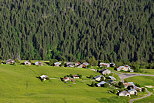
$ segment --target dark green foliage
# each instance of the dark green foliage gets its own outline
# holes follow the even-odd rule
[[[0,59],[0,64],[3,63],[2,59],[1,61]]]
[[[106,83],[102,85],[104,86],[102,87],[110,87],[110,84]]]
[[[16,59],[15,58],[15,63],[20,63],[20,60]]]
[[[68,61],[77,61],[87,59],[93,56],[95,60],[102,60],[107,62],[111,62],[118,61],[126,63],[136,61],[150,62],[154,61],[154,48],[153,44],[154,40],[154,24],[153,26],[154,19],[153,12],[154,8],[153,4],[153,0],[91,0],[91,2],[86,2],[89,0],[26,0],[0,0],[0,55],[1,59],[5,59],[14,58],[30,60],[29,59],[45,60],[56,59],[59,61],[67,60]]]
[[[96,60],[94,56],[92,57],[87,59],[87,62],[91,64],[89,65],[96,66],[98,65],[98,61]]]
[[[89,86],[93,87],[96,87],[96,83],[94,82],[91,82],[93,83]]]
[[[86,77],[92,79],[95,77],[92,75],[88,76],[90,77]]]
[[[142,92],[146,92],[146,88],[142,88]]]
[[[140,84],[136,83],[135,82],[135,86],[140,87],[141,87]]]
[[[114,89],[109,91],[112,93],[115,94],[119,93],[118,92],[118,90]]]
[[[118,84],[119,88],[124,88],[123,82],[119,82]]]
[[[49,62],[49,65],[53,66],[55,62],[59,61],[55,59],[51,59]]]
[[[78,78],[82,78],[82,75],[80,74],[76,74],[80,77]]]

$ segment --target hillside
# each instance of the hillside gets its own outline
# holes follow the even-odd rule
[[[1,90],[0,95],[0,103],[40,103],[44,102],[49,103],[77,103],[81,102],[82,103],[113,103],[114,100],[114,103],[127,103],[128,99],[127,97],[119,97],[114,94],[108,93],[109,88],[95,87],[90,87],[86,84],[88,84],[92,82],[87,80],[80,82],[82,81],[77,81],[76,84],[62,82],[59,78],[69,74],[78,74],[76,73],[82,74],[83,78],[90,75],[96,75],[100,74],[95,72],[87,69],[73,68],[54,67],[48,66],[44,66],[40,67],[36,66],[8,65],[4,64],[6,65],[0,65],[0,86]],[[47,75],[51,78],[57,78],[55,79],[51,79],[48,81],[41,82],[38,78],[35,77],[42,75],[42,74],[46,74]]]
[[[154,18],[154,0],[0,0],[0,59],[16,58],[21,59],[36,59],[34,60],[42,59],[47,60],[55,58],[55,59],[62,60],[73,61],[86,59],[93,56],[98,60],[111,61],[111,62],[120,61],[124,62],[131,61],[135,61],[154,62],[153,52],[154,54],[154,45],[153,47],[154,39],[154,24],[153,26]]]

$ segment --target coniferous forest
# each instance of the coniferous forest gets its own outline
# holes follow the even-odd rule
[[[47,60],[52,59],[72,61],[81,60],[85,60],[94,56],[96,60],[110,61],[113,62],[115,61],[124,62],[130,61],[131,62],[139,61],[148,62],[154,62],[154,0],[0,0],[0,59],[16,58],[21,59],[30,59]]]

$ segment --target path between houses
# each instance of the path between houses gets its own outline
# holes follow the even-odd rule
[[[131,73],[123,73],[119,74],[121,73],[116,73],[120,78],[122,83],[123,81],[124,83],[124,79],[131,77],[138,76],[154,76],[154,75],[147,74],[143,74]],[[133,103],[134,101],[142,99],[152,95],[153,94],[146,89],[146,92],[149,93],[145,96],[133,99],[130,99],[129,103]]]

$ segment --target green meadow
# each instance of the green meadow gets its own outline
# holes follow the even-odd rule
[[[92,75],[99,75],[99,73],[97,73],[88,69],[78,68],[66,68],[62,67],[42,66],[34,66],[14,65],[8,65],[4,64],[6,65],[0,65],[0,91],[1,89],[0,96],[0,103],[40,103],[44,102],[49,103],[114,103],[127,103],[129,98],[125,97],[119,97],[114,94],[112,94],[108,93],[109,88],[97,87],[91,87],[87,85],[91,83],[92,81],[85,77]],[[76,80],[76,84],[70,83],[65,83],[60,80],[60,77],[63,77],[69,74],[81,74],[83,78],[83,79]],[[41,81],[37,78],[35,78],[43,74],[48,75],[51,79],[47,81]]]

